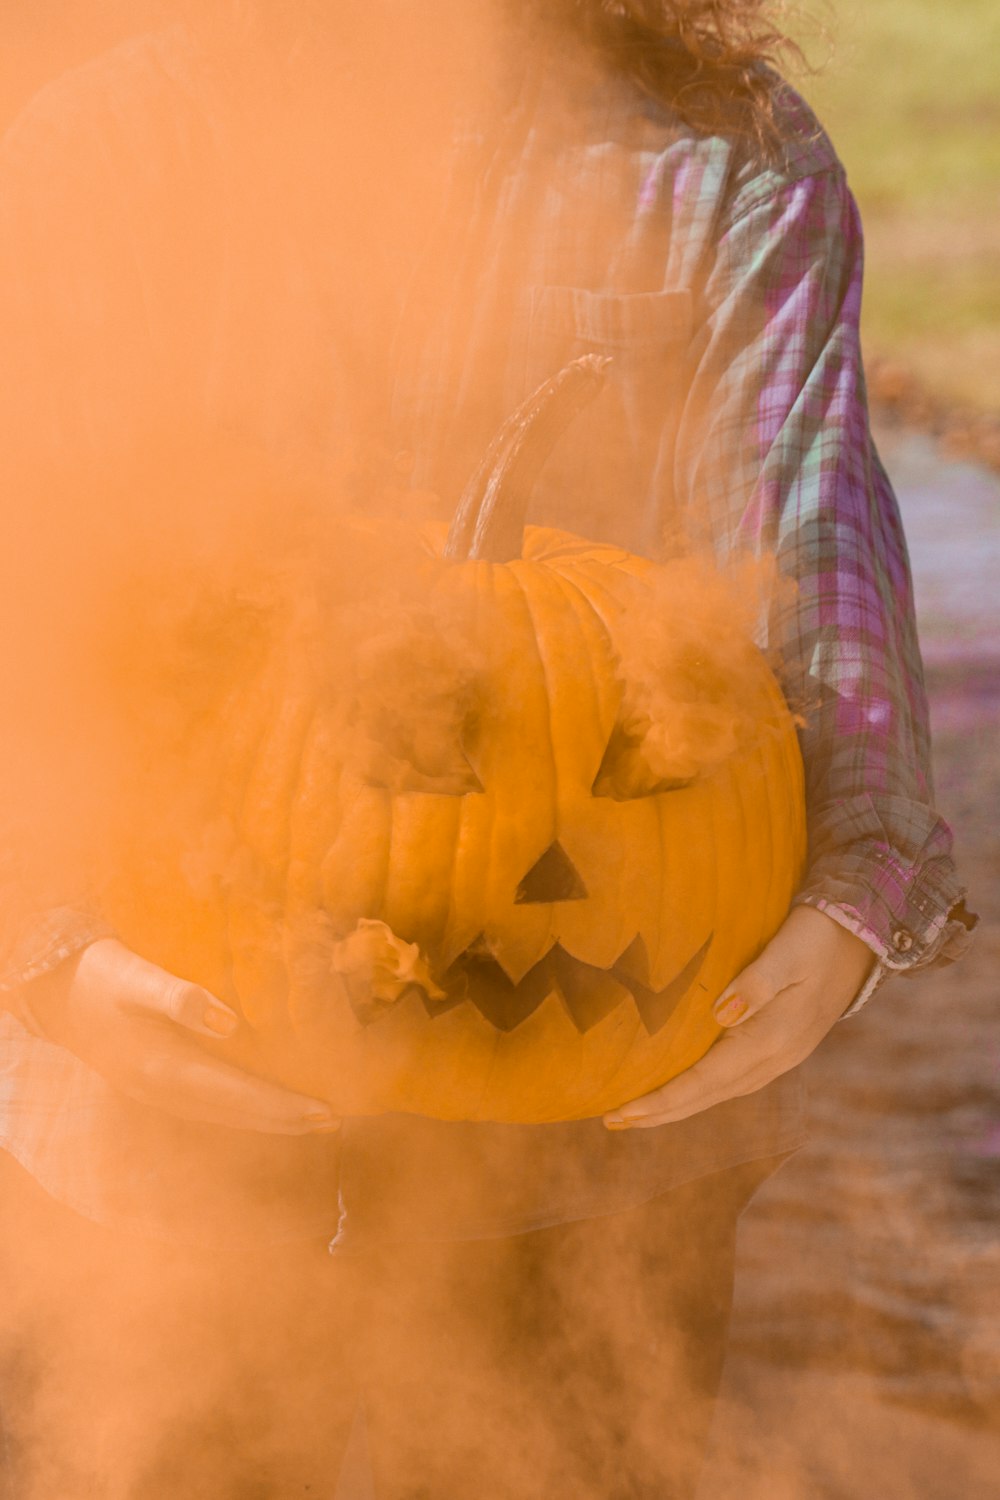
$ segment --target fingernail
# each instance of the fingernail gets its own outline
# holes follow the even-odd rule
[[[228,1036],[237,1028],[239,1018],[235,1013],[221,1006],[213,1006],[206,1009],[203,1019],[206,1026],[215,1033],[222,1036]]]
[[[748,1003],[738,995],[733,995],[716,1005],[713,1009],[714,1016],[719,1023],[724,1026],[732,1025],[742,1019],[749,1009]]]
[[[340,1118],[325,1112],[312,1114],[307,1117],[307,1122],[316,1133],[332,1133],[338,1131],[341,1126]]]

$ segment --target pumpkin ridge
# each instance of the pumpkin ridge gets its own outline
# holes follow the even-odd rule
[[[536,628],[534,613],[516,563],[509,565],[494,565],[493,582],[505,585],[507,599],[517,610],[524,625],[524,649],[531,652],[531,661],[539,676],[544,710],[544,741],[546,802],[545,825],[538,828],[537,853],[533,852],[530,858],[537,859],[558,836],[558,813],[559,769],[553,733],[548,669]],[[525,871],[518,870],[510,892],[491,890],[491,910],[497,910],[497,901],[510,902]],[[534,914],[539,918],[532,929],[536,934],[542,930],[540,909]],[[550,914],[547,929],[549,937],[554,937]],[[522,922],[527,926],[527,913],[522,907]]]
[[[596,695],[594,688],[594,666],[586,649],[586,640],[572,612],[576,650],[567,643],[565,650],[559,638],[563,623],[546,592],[550,589],[562,602],[564,595],[558,580],[544,567],[535,569],[522,562],[510,564],[510,571],[520,587],[532,620],[533,632],[545,680],[554,763],[558,771],[561,750],[565,751],[558,728],[564,715],[563,697],[572,697],[573,717],[579,714],[579,699],[585,697],[591,706]],[[584,669],[587,694],[579,693],[581,678],[566,670],[570,657]],[[557,824],[555,839],[559,839],[558,814],[562,811],[558,806],[559,780],[557,776]],[[601,727],[598,719],[594,726],[599,740]],[[562,690],[561,683],[568,678],[571,687]],[[552,659],[557,652],[567,660]],[[527,576],[522,571],[533,568]]]
[[[741,781],[735,776],[732,761],[727,761],[710,779],[718,784],[724,777],[729,795],[715,796],[710,800],[711,842],[713,854],[714,888],[713,912],[710,920],[714,929],[719,910],[730,912],[729,930],[726,934],[736,958],[733,973],[739,972],[755,955],[751,936],[747,931],[745,918],[750,903],[745,899],[748,876],[747,861],[752,861],[755,853],[753,841],[746,838],[749,832],[742,810],[743,788]],[[738,869],[732,860],[720,860],[713,851],[734,848],[743,848],[744,856]],[[733,836],[733,825],[741,829],[742,842],[738,842]],[[734,799],[741,804],[739,811],[733,807]]]
[[[703,786],[690,800],[671,802],[669,820],[666,807],[659,796],[653,799],[657,831],[656,843],[657,855],[656,863],[659,881],[658,910],[664,910],[664,891],[678,890],[672,905],[675,910],[680,900],[684,908],[702,912],[704,897],[710,900],[714,889],[714,878],[703,869],[692,900],[692,874],[689,870],[678,871],[688,847],[700,838],[702,806],[706,793]],[[651,929],[650,938],[647,942],[648,984],[654,990],[660,987],[672,944],[676,940],[673,922],[662,921]],[[714,926],[714,909],[708,921]],[[684,851],[678,859],[678,848]],[[678,882],[679,872],[683,883]]]
[[[704,912],[714,931],[718,927],[718,913],[724,909],[725,872],[720,869],[717,840],[724,830],[712,784],[719,784],[723,776],[717,771],[707,782],[699,783],[702,790],[700,826],[706,849],[710,851],[704,865]],[[738,955],[742,952],[738,929],[739,923],[738,916],[731,913],[726,933],[726,938],[730,951]],[[742,965],[738,961],[730,966],[735,974]],[[728,768],[723,767],[723,774],[727,773]]]
[[[656,861],[656,878],[658,882],[657,908],[662,910],[664,893],[668,879],[668,872],[672,875],[674,866],[673,851],[666,819],[666,811],[659,797],[654,797],[654,803],[657,826],[657,842],[659,857]],[[650,981],[653,975],[659,971],[662,957],[663,933],[658,934],[655,953],[650,954],[647,946],[646,954],[647,968],[646,983]]]
[[[583,562],[597,562],[604,568],[622,567],[633,555],[616,543],[589,539],[559,527],[535,524],[525,526],[525,545],[521,560],[546,566],[554,570],[565,571],[566,567],[574,567]]]
[[[443,913],[432,943],[436,955],[447,967],[456,942],[462,938],[461,925],[457,930],[459,907],[465,904],[458,894],[459,879],[468,859],[468,847],[477,831],[476,825],[485,808],[488,818],[488,829],[492,841],[494,821],[493,796],[484,782],[481,802],[465,796],[459,797],[448,868],[448,879]],[[491,565],[477,562],[466,566],[475,570],[475,580],[469,586],[474,612],[470,627],[473,639],[482,640],[483,594],[487,588],[493,598]],[[477,779],[482,779],[470,760],[470,765]],[[483,880],[488,886],[489,871],[488,867]],[[487,866],[491,857],[488,845],[486,856]],[[460,944],[459,952],[468,944]]]
[[[337,924],[346,928],[362,917],[377,916],[385,883],[386,790],[366,782],[354,774],[347,776],[336,837],[324,855],[320,871],[324,902],[328,912],[337,914]],[[348,874],[345,863],[350,863],[350,896],[345,896]]]
[[[488,1117],[486,1107],[499,1061],[503,1033],[494,1029],[489,1058],[483,1071],[482,1085],[478,1091],[472,1113],[472,1118],[479,1118]]]
[[[776,842],[776,827],[775,818],[779,811],[776,805],[772,785],[773,777],[767,774],[769,762],[773,759],[770,745],[765,742],[758,749],[756,760],[763,786],[763,799],[765,806],[764,826],[766,830],[766,847],[761,849],[761,861],[765,874],[763,897],[759,910],[759,925],[756,943],[758,952],[762,950],[767,940],[769,922],[776,903],[776,889],[778,872],[775,866]]]
[[[625,603],[617,592],[611,588],[605,575],[614,573],[614,567],[602,568],[600,573],[592,573],[584,568],[579,560],[573,560],[572,566],[562,567],[555,562],[546,565],[570,583],[587,603],[602,627],[610,643],[612,661],[617,662],[620,654],[614,644],[615,635],[612,627],[621,615]]]
[[[613,672],[618,657],[612,638],[599,614],[592,606],[586,595],[573,580],[559,570],[547,568],[547,573],[572,612],[580,645],[580,658],[582,663],[586,663],[593,713],[596,720],[596,739],[600,745],[606,745],[612,732],[618,709],[618,695],[614,690],[608,691],[606,687],[607,676],[599,671],[587,637],[588,628],[599,637],[606,651],[606,660]],[[597,774],[597,768],[589,781],[590,789]]]
[[[595,1076],[593,1088],[577,1108],[576,1117],[580,1118],[602,1113],[609,1107],[616,1108],[627,1100],[613,1094],[614,1082],[630,1064],[638,1039],[646,1040],[647,1035],[637,1004],[630,992],[626,1008],[626,1013],[631,1023],[627,1033],[623,1038],[615,1060],[607,1059],[607,1065]],[[628,1091],[628,1097],[635,1097],[636,1091]]]
[[[637,589],[648,589],[647,576],[627,569],[619,562],[609,565],[589,556],[572,560],[572,567],[558,568],[559,572],[574,579],[577,586],[599,612],[613,638],[615,633],[610,629],[626,607],[634,601]]]
[[[770,831],[763,828],[770,811],[766,798],[761,798],[756,791],[755,776],[762,768],[761,747],[755,743],[742,746],[721,769],[728,778],[728,791],[722,811],[728,821],[720,825],[724,833],[745,851],[744,870],[738,881],[731,876],[729,889],[720,893],[719,907],[724,907],[737,890],[745,891],[750,882],[758,892],[766,891],[766,883],[762,884],[759,872],[766,862]],[[744,902],[735,929],[742,934],[740,968],[757,956],[762,946],[760,914],[751,902]]]
[[[441,890],[441,871],[448,880],[453,875],[456,832],[461,814],[458,804],[465,800],[463,795],[416,792],[396,795],[392,798],[393,820],[389,835],[389,855],[384,903],[384,910],[394,931],[427,951],[434,947],[441,930],[440,907],[435,909],[435,894]]]
[[[483,803],[463,797],[451,864],[447,911],[440,945],[443,959],[450,963],[456,942],[460,942],[459,953],[464,950],[482,924],[462,915],[462,910],[468,905],[482,914],[481,891],[492,891],[496,858],[496,823],[495,792],[483,767],[477,774],[483,785]],[[478,561],[467,565],[475,570],[475,578],[471,584],[475,611],[473,629],[477,639],[483,639],[483,614],[495,615],[499,609],[492,564]],[[485,840],[479,820],[484,812],[486,817]],[[470,937],[461,943],[463,927],[471,930]],[[485,598],[490,598],[487,612]]]

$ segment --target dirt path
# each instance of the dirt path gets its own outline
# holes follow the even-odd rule
[[[941,457],[928,437],[889,431],[880,444],[899,491],[911,550],[935,727],[938,800],[955,828],[958,858],[982,923],[975,949],[962,966],[887,986],[860,1016],[837,1028],[810,1064],[814,1140],[767,1185],[743,1220],[733,1341],[699,1500],[992,1500],[1000,1491],[1000,875],[1000,478]],[[337,1500],[374,1500],[360,1432],[336,1492]]]
[[[927,439],[886,435],[883,454],[899,490],[913,562],[935,731],[938,802],[955,828],[958,858],[982,923],[974,950],[962,966],[888,985],[861,1016],[837,1028],[810,1064],[814,1141],[765,1188],[744,1221],[733,1347],[702,1495],[715,1500],[988,1500],[1000,1491],[1000,876],[1000,479],[938,458]]]

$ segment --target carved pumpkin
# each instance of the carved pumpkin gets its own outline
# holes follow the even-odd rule
[[[724,986],[778,928],[794,892],[805,850],[801,766],[792,720],[764,658],[748,643],[716,683],[694,640],[680,643],[680,689],[712,710],[738,677],[745,731],[708,765],[686,764],[684,746],[648,760],[657,725],[641,724],[621,677],[629,622],[655,607],[671,571],[614,547],[522,523],[527,491],[554,435],[601,382],[600,360],[570,365],[507,423],[465,496],[449,535],[426,530],[419,542],[439,595],[464,609],[477,690],[454,710],[454,744],[420,749],[417,722],[388,773],[377,757],[345,754],[343,706],[323,697],[314,648],[302,650],[301,624],[290,623],[232,705],[213,746],[216,856],[200,884],[183,818],[163,834],[153,859],[135,854],[114,914],[126,942],[238,1004],[248,1024],[223,1049],[243,1064],[321,1096],[348,1114],[400,1109],[453,1120],[548,1121],[596,1115],[662,1083],[703,1055],[719,1033],[709,1008]],[[385,705],[369,714],[368,740],[379,741]]]

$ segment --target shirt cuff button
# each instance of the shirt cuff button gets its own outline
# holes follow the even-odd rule
[[[900,953],[905,953],[910,951],[914,944],[914,937],[906,928],[899,928],[892,933],[892,944],[896,951]]]

